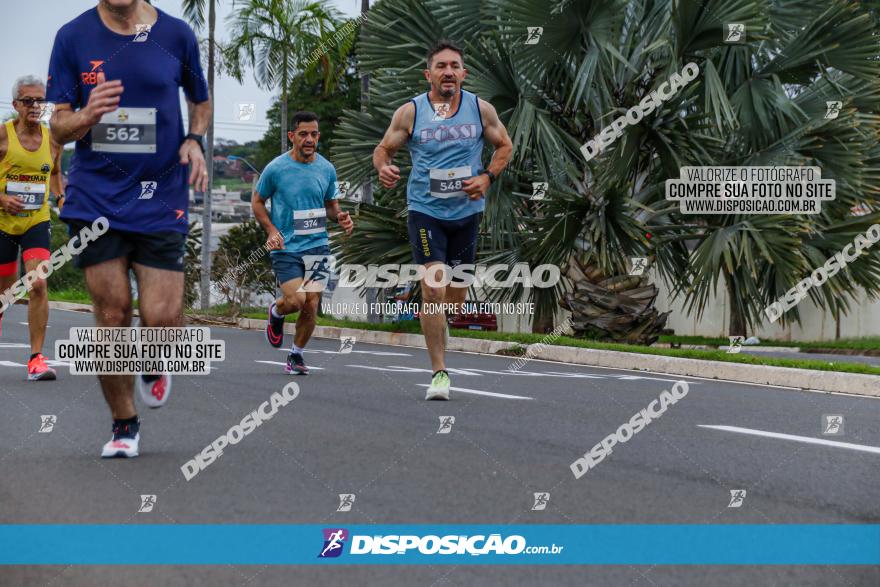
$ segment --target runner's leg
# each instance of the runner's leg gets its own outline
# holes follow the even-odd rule
[[[442,268],[443,264],[438,261],[426,264],[425,275],[421,281],[421,286],[423,306],[420,315],[420,321],[423,334],[424,334],[433,372],[445,370],[445,349],[446,313],[439,310],[439,305],[446,302],[446,287],[431,286],[428,282],[436,284],[441,283],[444,277]],[[432,311],[425,311],[427,307]]]
[[[296,324],[294,343],[298,348],[304,348],[308,342],[315,328],[318,309],[321,298],[321,292],[306,292]]]
[[[32,282],[32,287],[29,293],[28,312],[28,324],[31,348],[31,355],[41,353],[44,343],[49,313],[47,284],[46,280],[38,278]],[[34,257],[28,258],[28,251],[25,251],[25,268],[27,272],[35,271],[43,259]]]
[[[0,230],[0,294],[5,293],[15,282],[18,278],[18,268],[19,244],[20,236],[11,235]],[[2,321],[3,313],[0,313],[0,328],[2,328]]]
[[[154,239],[153,244],[147,239],[141,239],[140,257],[132,265],[138,285],[140,327],[159,328],[174,328],[184,326],[183,315],[183,301],[184,273],[175,269],[168,269],[149,266],[139,262],[146,257],[149,262],[161,262],[170,267],[176,266],[162,254],[176,249],[175,239],[168,241]],[[154,373],[141,373],[134,377],[135,390],[143,403],[153,409],[161,407],[168,401],[172,388],[172,375],[167,373]],[[159,244],[153,248],[147,247]]]
[[[286,315],[298,312],[304,306],[306,299],[306,292],[302,292],[298,291],[302,284],[303,277],[288,280],[280,285],[281,295],[276,301],[276,311],[282,315]]]
[[[4,270],[2,263],[0,263],[0,295],[6,292],[15,282],[17,278],[17,265],[11,269],[12,273],[6,274],[2,273]],[[4,312],[0,312],[0,335],[2,335],[2,320]]]
[[[447,256],[447,234],[439,220],[421,213],[409,211],[407,224],[409,239],[412,247],[414,262],[425,267],[425,273],[421,281],[422,305],[420,313],[420,322],[434,373],[445,369],[444,352],[445,348],[446,314],[428,305],[445,303],[445,287],[432,287],[428,282],[436,284],[442,283],[443,276],[439,266],[445,264]]]
[[[45,337],[48,318],[48,297],[46,280],[38,277],[31,284],[29,293],[28,314],[28,322],[32,356],[41,352]],[[21,237],[22,258],[27,272],[34,272],[35,277],[37,268],[42,262],[50,260],[50,222],[41,222],[28,229]]]
[[[183,327],[183,300],[184,276],[182,272],[156,268],[134,263],[132,265],[137,279],[138,289],[140,323],[141,327]]]
[[[474,264],[476,253],[476,242],[482,214],[476,214],[456,222],[447,233],[447,264],[451,267]],[[454,308],[450,310],[449,314],[460,314],[461,306],[465,301],[469,289],[466,282],[453,282],[446,286],[445,299],[447,304],[455,304]]]
[[[86,283],[93,303],[96,325],[100,327],[127,327],[131,325],[132,305],[127,258],[121,257],[86,267],[84,271]],[[136,416],[133,392],[133,377],[129,375],[99,375],[98,377],[106,400],[110,408],[114,420],[125,420]]]
[[[311,299],[313,295],[320,299],[320,293],[310,294],[304,291],[299,291],[303,282],[303,276],[283,281],[280,286],[282,296],[278,301],[277,310],[285,315],[291,312],[299,311],[293,345],[287,359],[286,373],[290,374],[307,375],[309,371],[305,364],[302,352],[314,329],[317,310],[317,303]]]

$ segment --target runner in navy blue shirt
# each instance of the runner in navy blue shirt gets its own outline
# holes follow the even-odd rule
[[[133,267],[137,280],[141,327],[182,327],[183,261],[188,223],[188,183],[201,192],[208,186],[203,139],[211,113],[207,85],[200,66],[198,43],[190,26],[141,0],[104,0],[65,25],[57,33],[50,61],[47,99],[56,105],[51,123],[52,137],[61,144],[76,141],[62,219],[69,224],[72,235],[101,217],[108,219],[110,230],[86,247],[75,262],[84,269],[98,327],[130,327],[132,303],[127,270]],[[139,376],[106,375],[98,377],[113,417],[113,438],[104,446],[102,457],[138,456],[139,426],[133,396],[133,386],[147,406],[158,407],[166,403],[172,387],[169,374],[146,374]],[[180,104],[180,88],[190,104],[189,134],[184,134]]]

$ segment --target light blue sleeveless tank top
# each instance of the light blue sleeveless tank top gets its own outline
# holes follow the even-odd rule
[[[425,92],[412,100],[415,105],[415,114],[413,130],[408,145],[412,160],[412,170],[409,176],[407,190],[409,209],[443,220],[456,220],[484,211],[485,199],[472,200],[461,189],[461,181],[482,173],[483,129],[477,96],[462,89],[459,110],[446,118],[442,109],[446,104],[435,105],[441,110],[437,111]]]

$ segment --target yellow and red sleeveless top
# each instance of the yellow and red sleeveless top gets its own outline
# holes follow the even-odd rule
[[[22,234],[35,225],[50,220],[49,198],[50,188],[50,177],[53,166],[50,137],[48,128],[41,125],[42,140],[37,151],[29,151],[22,146],[15,131],[14,121],[9,121],[4,124],[7,132],[7,153],[0,163],[0,192],[16,196],[23,201],[25,209],[19,214],[11,215],[0,209],[0,230],[9,234],[18,235]]]

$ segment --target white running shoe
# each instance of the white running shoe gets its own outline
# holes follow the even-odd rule
[[[150,382],[145,382],[142,375],[135,375],[135,388],[142,401],[151,408],[158,408],[163,406],[167,401],[170,395],[172,387],[172,378],[170,374],[162,374],[157,380]]]
[[[447,372],[441,370],[434,374],[431,383],[426,392],[426,400],[449,400],[450,380]]]
[[[132,437],[129,425],[120,426],[114,423],[113,428],[113,436],[110,441],[105,444],[102,450],[102,458],[114,458],[116,457],[129,458],[137,457],[139,453],[139,430]]]

